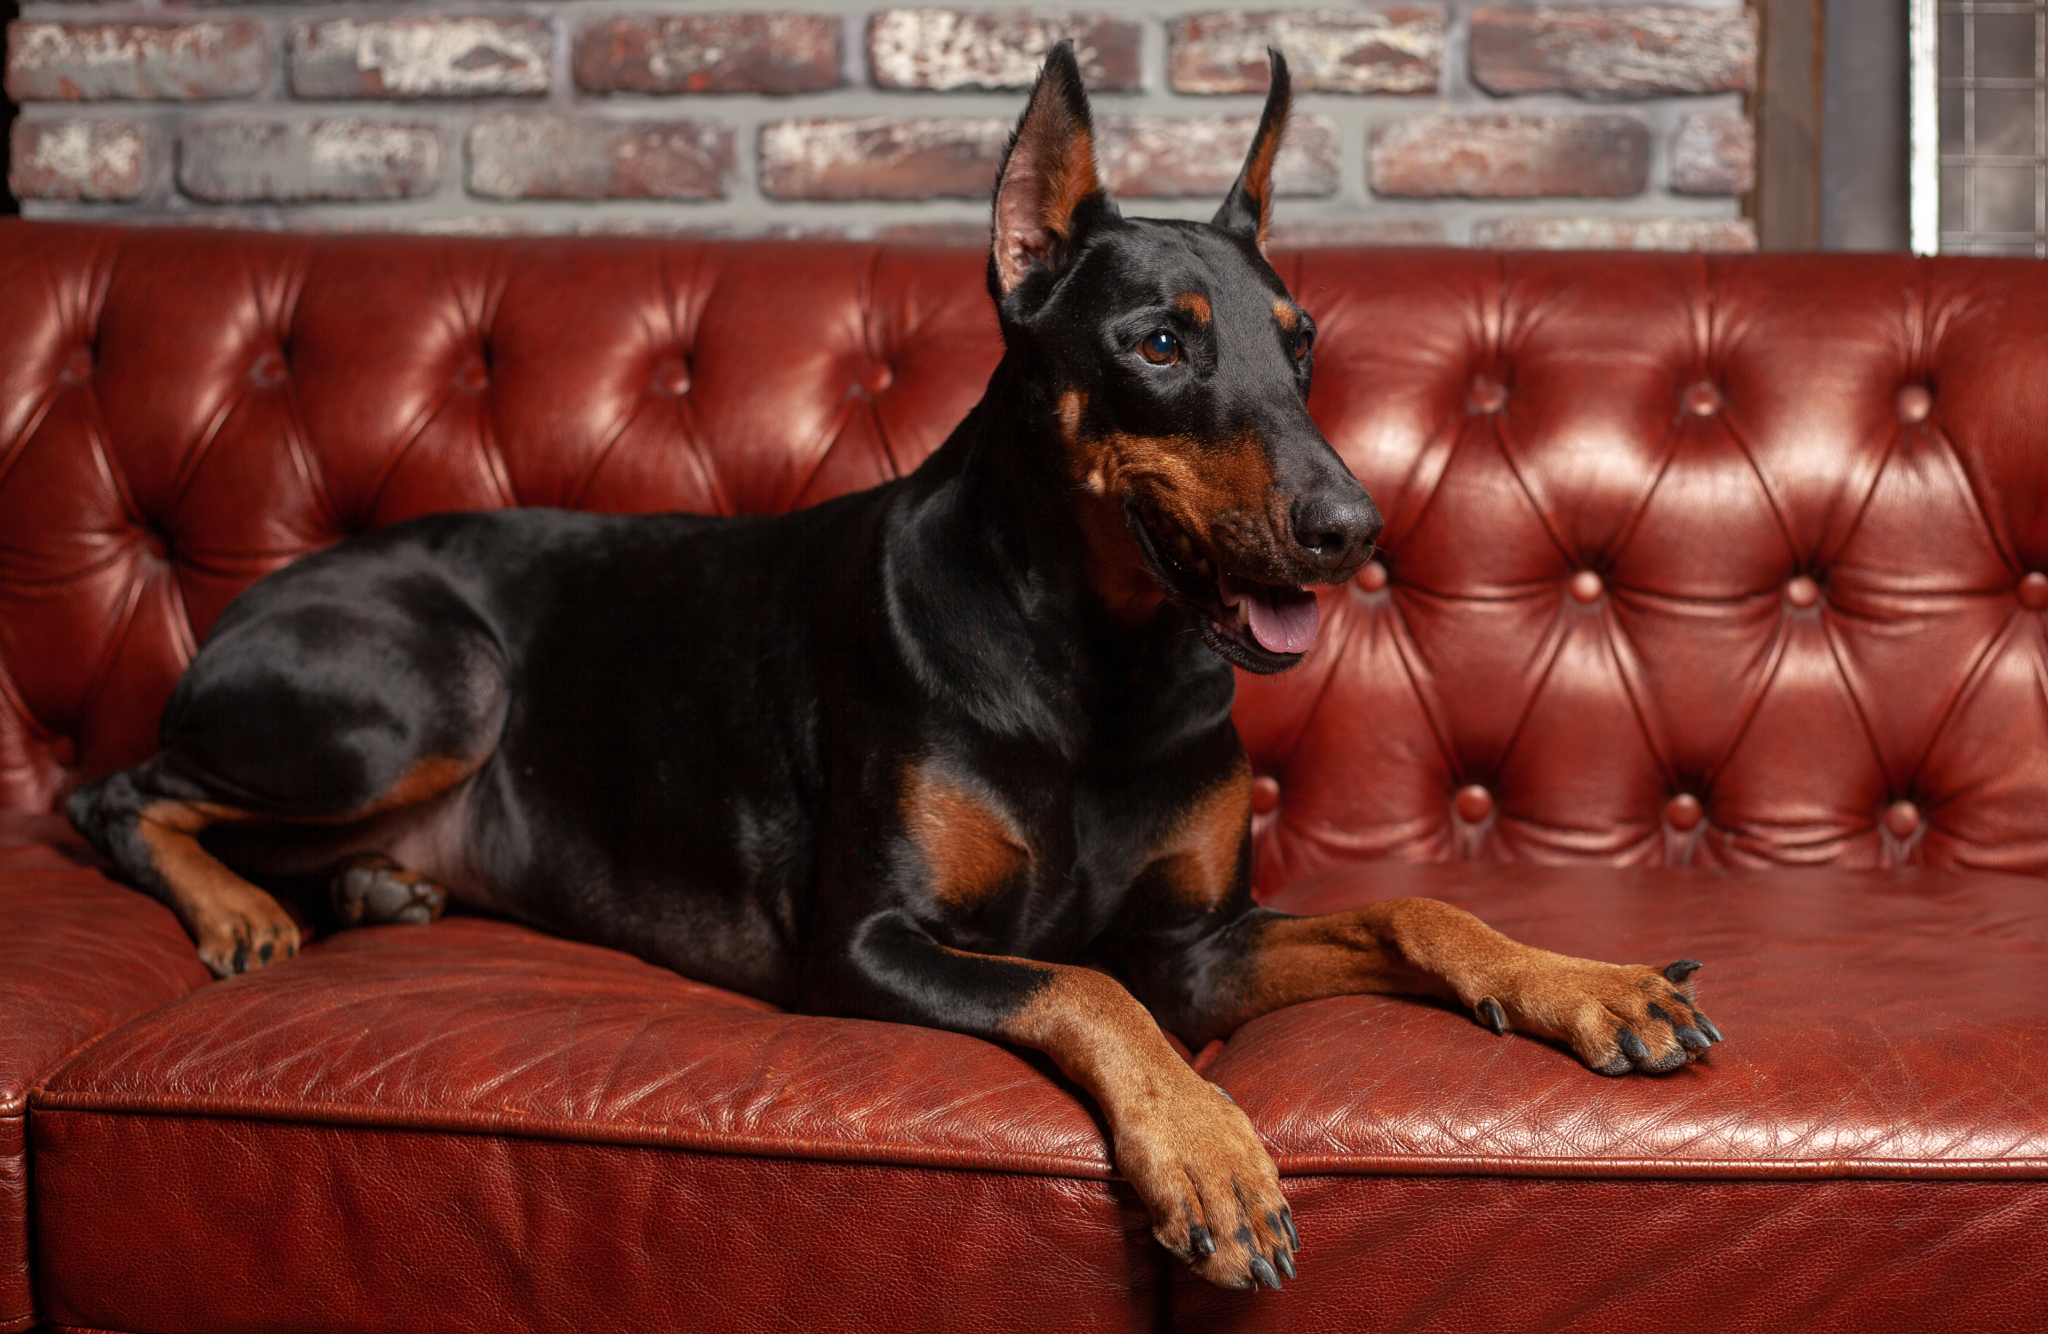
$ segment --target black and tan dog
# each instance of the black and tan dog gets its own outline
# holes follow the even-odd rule
[[[1522,946],[1436,901],[1398,900],[1324,918],[1292,918],[1255,907],[1248,892],[1250,770],[1231,721],[1233,672],[1289,669],[1317,637],[1314,585],[1348,580],[1371,555],[1381,517],[1306,413],[1315,327],[1263,258],[1274,160],[1290,100],[1282,61],[1242,175],[1212,224],[1123,219],[1097,180],[1087,102],[1070,48],[1057,49],[1040,78],[999,177],[989,278],[1007,350],[981,401],[926,464],[902,480],[789,515],[732,519],[526,511],[421,518],[316,554],[250,588],[224,615],[165,709],[158,757],[78,790],[70,817],[132,880],[176,909],[216,973],[240,973],[293,955],[298,929],[255,880],[318,869],[348,920],[428,920],[447,896],[799,1010],[935,1026],[1043,1050],[1098,1101],[1112,1129],[1116,1165],[1149,1207],[1159,1241],[1213,1282],[1240,1287],[1293,1275],[1297,1236],[1272,1160],[1244,1115],[1173,1052],[1161,1027],[1199,1044],[1277,1007],[1342,993],[1405,992],[1455,999],[1489,1025],[1559,1040],[1600,1073],[1671,1070],[1720,1036],[1691,1003],[1690,961],[1659,970],[1578,960]]]

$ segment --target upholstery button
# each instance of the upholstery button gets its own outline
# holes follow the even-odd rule
[[[482,359],[475,359],[468,363],[460,372],[459,379],[464,386],[472,390],[481,391],[489,385],[489,371]]]
[[[1912,384],[1903,387],[1898,391],[1895,402],[1897,415],[1900,421],[1909,424],[1922,422],[1930,415],[1932,406],[1932,394],[1924,385]]]
[[[170,558],[170,547],[166,536],[157,529],[145,527],[141,532],[142,545],[149,556],[160,562],[168,562]]]
[[[1472,382],[1468,397],[1468,405],[1473,413],[1483,415],[1498,412],[1505,406],[1508,394],[1505,386],[1484,376],[1477,376]]]
[[[1672,828],[1681,832],[1688,832],[1697,827],[1703,818],[1703,808],[1699,800],[1691,794],[1680,794],[1668,800],[1665,810],[1665,819]]]
[[[68,737],[57,737],[51,744],[51,757],[59,766],[67,769],[77,765],[78,749],[75,739]]]
[[[688,367],[682,359],[670,359],[662,362],[656,367],[651,380],[652,387],[658,392],[673,396],[679,396],[687,392],[691,383]]]
[[[1791,605],[1799,609],[1808,609],[1816,605],[1820,598],[1820,590],[1816,581],[1807,575],[1795,575],[1784,587],[1784,596]]]
[[[1883,822],[1887,830],[1897,838],[1906,839],[1918,830],[1922,818],[1920,810],[1913,802],[1903,800],[1894,803],[1884,811]]]
[[[262,354],[251,367],[248,377],[256,384],[267,387],[282,384],[286,377],[287,366],[282,353],[274,349]]]
[[[1570,594],[1574,600],[1582,604],[1590,604],[1598,600],[1604,592],[1604,583],[1600,575],[1590,570],[1580,570],[1572,575],[1568,585]]]
[[[858,380],[858,385],[862,392],[871,397],[878,395],[889,388],[893,383],[893,369],[885,364],[875,364],[863,371]]]
[[[73,350],[67,357],[59,376],[66,382],[75,383],[85,383],[91,379],[93,367],[93,359],[90,349],[82,347]]]
[[[1269,814],[1277,809],[1280,802],[1281,790],[1277,779],[1266,775],[1260,775],[1254,779],[1251,787],[1250,802],[1253,813],[1259,815]]]
[[[1385,565],[1377,560],[1369,560],[1359,571],[1355,577],[1357,585],[1368,592],[1378,592],[1386,588],[1389,582],[1389,574]],[[2044,591],[2048,591],[2048,581],[2044,581]]]
[[[1689,386],[1683,393],[1683,403],[1686,410],[1696,416],[1711,416],[1718,412],[1723,405],[1723,397],[1720,390],[1713,384],[1702,381]]]
[[[2017,597],[2023,606],[2037,611],[2048,607],[2048,574],[2037,571],[2027,573],[2020,581],[2017,590]]]
[[[1456,793],[1453,804],[1457,815],[1467,823],[1476,824],[1483,822],[1494,812],[1494,800],[1490,792],[1481,785],[1473,784],[1462,788]]]

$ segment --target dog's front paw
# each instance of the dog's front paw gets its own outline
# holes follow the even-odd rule
[[[1499,1034],[1511,1028],[1566,1042],[1587,1066],[1600,1074],[1661,1073],[1678,1068],[1724,1038],[1720,1030],[1696,1007],[1693,974],[1703,965],[1685,958],[1660,970],[1638,965],[1614,965],[1553,955],[1500,990],[1506,994],[1482,996],[1474,1005],[1475,1017]]]
[[[1296,1275],[1292,1256],[1300,1245],[1292,1215],[1280,1190],[1277,1168],[1247,1118],[1218,1087],[1191,1075],[1188,1084],[1116,1128],[1116,1166],[1137,1190],[1152,1215],[1156,1239],[1208,1281],[1229,1288],[1276,1287]]]

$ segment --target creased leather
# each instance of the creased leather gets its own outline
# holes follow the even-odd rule
[[[32,1324],[36,1307],[29,1247],[29,1175],[23,1128],[31,1084],[77,1049],[129,1019],[202,985],[210,978],[174,917],[156,902],[107,880],[98,870],[79,864],[87,852],[59,819],[0,812],[0,1330],[13,1321]]]

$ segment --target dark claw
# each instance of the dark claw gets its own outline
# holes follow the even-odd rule
[[[238,942],[232,958],[232,972],[239,974],[245,972],[247,968],[249,956],[249,950],[246,942]]]
[[[1255,1255],[1251,1258],[1250,1266],[1253,1277],[1267,1287],[1277,1290],[1281,1287],[1280,1278],[1270,1263],[1262,1256]]]
[[[1290,1209],[1283,1208],[1280,1213],[1281,1224],[1287,1236],[1291,1249],[1298,1252],[1301,1248],[1301,1243]]]
[[[1712,1041],[1718,1043],[1726,1040],[1717,1027],[1702,1013],[1695,1010],[1693,1015],[1696,1025]]]
[[[1215,1242],[1205,1227],[1198,1224],[1191,1227],[1189,1240],[1191,1249],[1196,1255],[1203,1257],[1213,1256],[1216,1252]]]
[[[273,942],[266,941],[259,950],[259,959],[267,965],[272,959],[275,947]]]
[[[1700,1030],[1688,1025],[1681,1025],[1674,1028],[1675,1035],[1681,1046],[1689,1050],[1703,1050],[1711,1045],[1710,1041]]]
[[[1296,1269],[1286,1249],[1277,1249],[1273,1256],[1273,1262],[1286,1279],[1291,1280],[1296,1278]]]
[[[1680,959],[1666,966],[1662,973],[1672,984],[1682,984],[1703,966],[1701,961],[1686,959]]]
[[[1628,1058],[1639,1065],[1650,1061],[1650,1053],[1646,1045],[1629,1029],[1623,1028],[1615,1035],[1617,1044]]]
[[[1504,1012],[1497,1002],[1492,997],[1484,997],[1476,1007],[1477,1017],[1497,1035],[1504,1035],[1507,1027]]]

